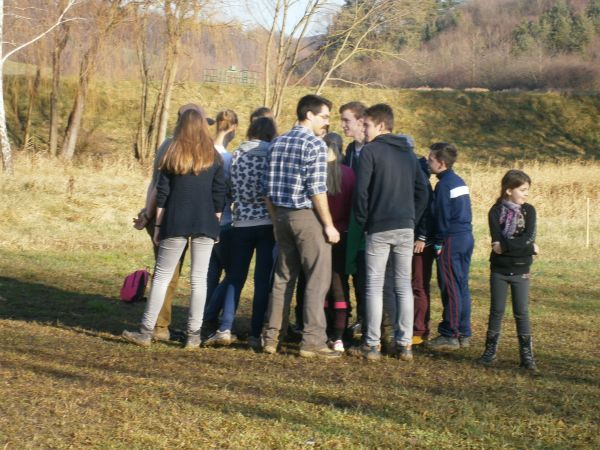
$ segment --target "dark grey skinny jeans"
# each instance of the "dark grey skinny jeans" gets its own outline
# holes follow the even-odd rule
[[[512,275],[505,275],[491,271],[490,280],[491,302],[488,329],[488,335],[500,333],[507,300],[508,288],[510,285],[513,313],[515,320],[518,335],[531,335],[531,328],[528,313],[528,302],[530,279],[530,274]]]

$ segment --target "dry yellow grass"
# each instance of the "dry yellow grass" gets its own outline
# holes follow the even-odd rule
[[[122,249],[137,245],[147,245],[147,237],[130,226],[132,217],[143,204],[149,173],[148,168],[142,168],[134,160],[125,158],[100,160],[87,159],[74,164],[68,164],[42,156],[18,155],[15,162],[16,174],[14,178],[0,177],[0,213],[4,219],[0,224],[0,248],[25,249],[31,250]],[[547,261],[575,260],[592,261],[600,256],[600,180],[597,176],[600,166],[598,162],[573,161],[561,163],[546,163],[535,161],[518,161],[515,166],[527,172],[534,180],[529,200],[538,210],[538,243],[541,249],[540,259]],[[458,161],[455,168],[471,188],[476,240],[476,258],[484,258],[489,250],[487,226],[487,211],[498,195],[500,179],[509,166]],[[591,246],[586,248],[586,218],[588,197],[590,201],[590,225]]]

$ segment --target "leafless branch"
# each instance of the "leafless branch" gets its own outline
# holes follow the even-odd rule
[[[331,78],[328,80],[333,81],[337,81],[356,86],[365,87],[374,86],[386,89],[388,88],[387,86],[381,83],[377,82],[372,82],[362,83],[344,79],[342,78]]]
[[[37,35],[37,36],[6,53],[1,60],[2,64],[8,60],[15,53],[39,40],[51,32],[57,27],[64,23],[76,20],[83,20],[83,18],[65,18],[68,11],[74,6],[79,3],[81,3],[86,0],[69,0],[69,1],[57,19],[55,23],[43,32]]]

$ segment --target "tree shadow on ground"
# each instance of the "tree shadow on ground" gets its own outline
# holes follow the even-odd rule
[[[72,292],[43,284],[4,277],[0,277],[0,319],[20,320],[30,322],[37,322],[69,328],[80,328],[118,335],[125,329],[132,329],[138,326],[146,302],[139,302],[131,304],[121,302],[119,299],[91,293]],[[180,322],[187,314],[187,309],[180,306],[173,305],[173,318]]]

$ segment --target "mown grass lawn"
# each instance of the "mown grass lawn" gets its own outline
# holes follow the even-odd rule
[[[125,305],[117,299],[123,275],[153,262],[148,236],[131,228],[130,220],[142,203],[147,174],[132,162],[64,165],[46,157],[17,157],[15,178],[0,180],[0,449],[37,448],[408,448],[600,448],[600,331],[599,248],[600,223],[598,163],[549,165],[534,162],[524,167],[534,180],[531,199],[539,214],[538,243],[543,251],[534,264],[530,309],[540,376],[520,372],[514,322],[507,307],[498,363],[490,369],[473,364],[482,351],[489,303],[487,257],[489,247],[484,216],[496,195],[499,179],[506,168],[462,163],[458,168],[472,188],[476,245],[471,275],[474,337],[472,347],[452,354],[418,352],[412,365],[387,358],[376,364],[348,357],[328,362],[300,359],[293,344],[283,354],[271,356],[250,352],[243,342],[230,348],[183,352],[176,343],[154,345],[149,351],[124,343],[119,336],[124,329],[137,326],[144,304]],[[174,311],[174,328],[184,328],[189,284],[182,280]],[[250,283],[244,292],[237,325],[242,336],[249,330],[249,300],[253,289]],[[586,197],[592,199],[590,248],[584,247]],[[433,321],[440,320],[440,299],[436,292],[433,299]]]
[[[472,362],[481,353],[488,304],[485,261],[476,261],[473,268],[474,338],[473,347],[452,354],[419,352],[411,365],[389,358],[375,364],[349,357],[326,362],[301,359],[292,344],[283,355],[270,356],[249,351],[243,343],[228,349],[206,349],[191,353],[182,351],[176,343],[154,345],[149,351],[125,343],[117,336],[124,328],[136,326],[144,305],[125,305],[116,299],[120,281],[113,274],[121,259],[118,254],[97,251],[56,255],[1,250],[0,261],[0,442],[7,448],[214,448],[402,448],[406,447],[453,448],[595,448],[599,447],[600,358],[597,322],[600,317],[600,305],[592,281],[600,277],[600,268],[586,264],[570,264],[568,268],[559,263],[538,264],[533,287],[531,310],[540,375],[536,377],[519,371],[514,321],[507,315],[498,363],[494,368],[480,368]],[[184,286],[175,309],[175,327],[183,327],[186,315]],[[242,333],[248,329],[248,305],[250,290],[246,290],[238,327]],[[434,317],[439,318],[440,309],[436,295]],[[143,259],[145,249],[139,248],[137,257]]]

